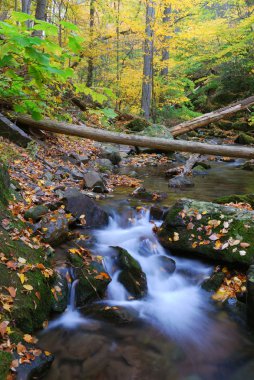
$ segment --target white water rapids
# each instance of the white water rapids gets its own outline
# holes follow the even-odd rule
[[[138,312],[140,317],[146,320],[176,339],[182,338],[192,340],[199,344],[201,335],[205,332],[211,322],[207,315],[210,308],[207,299],[200,285],[204,278],[211,272],[211,268],[197,261],[173,257],[176,262],[176,269],[174,273],[165,277],[165,272],[161,271],[161,263],[158,259],[159,256],[168,256],[163,248],[157,240],[153,231],[154,225],[149,222],[149,211],[139,213],[136,217],[131,219],[131,223],[127,227],[123,227],[119,216],[112,217],[107,228],[95,232],[95,236],[97,241],[96,252],[105,257],[105,264],[108,271],[112,276],[112,281],[109,286],[108,291],[108,299],[107,304],[123,306],[133,308]],[[130,300],[129,294],[118,280],[119,271],[113,274],[110,262],[107,257],[110,252],[110,246],[119,246],[127,250],[140,264],[147,277],[148,290],[148,294],[146,298],[142,300]]]

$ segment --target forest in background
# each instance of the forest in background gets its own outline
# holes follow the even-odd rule
[[[109,120],[115,117],[117,112],[142,115],[156,123],[161,123],[171,126],[180,121],[187,120],[253,94],[254,86],[253,64],[254,52],[253,40],[254,28],[254,2],[250,0],[195,1],[161,0],[125,0],[107,1],[97,0],[83,1],[47,0],[35,1],[27,0],[17,1],[2,0],[0,10],[0,106],[20,113],[27,113],[36,119],[46,116],[65,121],[73,121],[73,116],[69,113],[70,99],[84,100],[88,103],[86,113],[78,116],[84,121],[93,113],[106,127]],[[253,114],[248,113],[249,123],[253,123]]]

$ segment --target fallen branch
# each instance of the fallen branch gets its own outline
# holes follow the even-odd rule
[[[249,109],[247,108],[254,104],[254,96],[249,97],[243,100],[232,104],[228,106],[212,112],[203,115],[193,119],[189,121],[184,122],[171,128],[169,128],[169,132],[175,137],[212,123],[218,121],[227,116],[227,117],[242,110]]]
[[[25,116],[18,116],[16,119],[19,125],[37,129],[40,129],[56,133],[81,137],[102,142],[116,143],[125,145],[145,147],[159,149],[165,151],[177,151],[224,156],[231,157],[235,157],[251,159],[254,158],[254,149],[249,147],[239,146],[218,145],[203,143],[177,140],[142,136],[111,132],[105,130],[88,127],[84,125],[77,125],[60,122],[49,120],[36,121],[29,117]]]

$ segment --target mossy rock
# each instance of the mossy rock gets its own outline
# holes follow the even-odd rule
[[[6,380],[9,372],[11,363],[13,359],[13,357],[11,353],[7,352],[0,351],[0,380]]]
[[[119,282],[124,286],[131,296],[137,299],[144,297],[147,293],[147,283],[146,276],[141,267],[139,263],[124,249],[120,247],[112,247],[116,253],[113,257],[115,268],[120,271],[118,278]]]
[[[249,171],[254,171],[254,160],[250,160],[250,161],[245,162],[241,168],[244,170]]]
[[[24,215],[25,219],[27,220],[31,219],[34,223],[39,221],[42,217],[43,216],[49,212],[49,208],[43,205],[39,205],[34,207],[33,207],[26,211]]]
[[[10,179],[9,174],[7,168],[4,164],[0,162],[0,202],[1,202],[6,205],[8,202],[9,197],[10,199]]]
[[[140,134],[145,136],[161,138],[169,139],[173,140],[173,136],[170,132],[168,128],[162,125],[153,124],[146,127]]]
[[[142,131],[149,126],[150,126],[150,123],[144,119],[142,118],[136,117],[138,118],[135,118],[125,125],[126,128],[132,132],[140,132]]]
[[[254,144],[254,137],[251,136],[245,133],[243,133],[239,134],[239,135],[235,141],[235,143],[243,145],[250,145]]]
[[[104,267],[100,262],[93,260],[88,263],[83,261],[82,257],[78,256],[77,254],[69,253],[69,259],[71,263],[74,268],[75,278],[79,280],[76,289],[76,307],[82,307],[91,302],[101,300],[104,298],[107,287],[111,280],[110,276],[106,273]]]
[[[233,194],[235,195],[232,195],[221,197],[214,199],[214,202],[221,204],[234,203],[245,203],[250,204],[253,208],[254,206],[254,194],[249,194],[239,195]]]
[[[209,292],[214,292],[218,290],[222,284],[225,278],[226,274],[223,272],[215,272],[207,279],[202,283],[201,287],[205,290]]]
[[[204,202],[188,199],[182,199],[172,206],[167,214],[164,222],[158,232],[158,238],[162,245],[168,248],[175,253],[190,255],[194,258],[199,257],[216,261],[229,263],[250,265],[254,259],[254,253],[253,249],[254,241],[254,212],[242,209],[222,205],[210,202]]]

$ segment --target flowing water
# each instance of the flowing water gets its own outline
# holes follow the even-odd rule
[[[103,303],[107,307],[112,306],[133,317],[132,323],[121,326],[91,319],[75,309],[75,289],[77,281],[73,282],[70,294],[70,304],[66,312],[58,319],[50,323],[49,327],[40,337],[41,346],[55,354],[55,360],[51,370],[45,378],[49,380],[82,380],[112,380],[116,379],[139,380],[239,380],[243,378],[250,380],[254,378],[254,345],[244,326],[234,319],[230,318],[230,302],[228,307],[215,305],[210,299],[209,294],[203,291],[200,285],[212,270],[212,266],[198,261],[174,257],[160,245],[153,232],[154,225],[149,220],[149,210],[135,211],[126,202],[118,201],[107,205],[112,215],[109,225],[105,229],[93,231],[95,241],[93,251],[104,257],[104,265],[113,278],[108,288],[107,298]],[[119,246],[127,250],[140,264],[147,277],[148,293],[145,299],[133,300],[118,280],[119,272],[115,272],[111,260],[112,246]],[[172,274],[168,274],[161,265],[161,257],[172,257],[176,263],[176,271]],[[236,306],[233,302],[231,309],[236,317]]]

